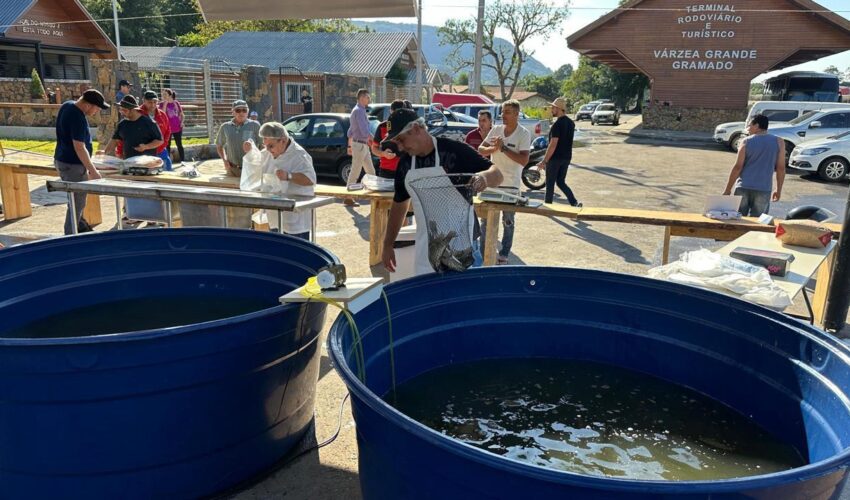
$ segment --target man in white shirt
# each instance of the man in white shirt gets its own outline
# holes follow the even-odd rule
[[[261,152],[261,160],[263,167],[263,178],[260,191],[277,193],[283,196],[314,196],[314,187],[316,183],[316,175],[311,156],[298,144],[290,138],[284,126],[278,122],[267,122],[260,127],[259,135],[262,139],[264,148]],[[311,228],[311,211],[298,212],[283,212],[283,228],[278,228],[277,217],[269,217],[270,227],[289,235],[309,240]],[[250,143],[246,142],[246,147],[250,151]]]
[[[494,126],[478,149],[479,153],[490,158],[493,163],[502,174],[504,179],[500,187],[516,188],[518,195],[521,188],[521,180],[522,170],[529,160],[529,154],[531,146],[531,135],[528,130],[519,125],[520,103],[516,100],[509,100],[502,104],[501,113],[503,124]],[[503,211],[502,216],[503,232],[502,243],[497,259],[497,264],[502,265],[507,264],[512,245],[515,227],[515,212]],[[482,220],[481,224],[482,240],[482,248],[486,237],[486,220]],[[497,228],[494,232],[494,238],[498,232]]]

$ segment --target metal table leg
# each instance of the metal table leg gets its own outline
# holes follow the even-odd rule
[[[318,212],[314,209],[310,210],[311,216],[311,224],[310,241],[314,243],[316,242],[317,224],[317,217],[316,212]]]
[[[114,196],[117,222],[117,226],[118,230],[124,230],[123,224],[122,207],[121,202],[121,198],[117,196]]]
[[[222,225],[223,229],[228,227],[227,216],[227,210],[225,206],[221,206],[220,208],[220,212],[222,219]]]
[[[811,325],[814,325],[814,313],[806,290],[804,286],[802,289],[802,293],[806,304],[809,315],[809,321]]]
[[[78,220],[76,216],[76,205],[73,192],[69,191],[68,194],[68,208],[71,216],[72,234],[78,234]]]
[[[282,211],[278,210],[277,212],[276,210],[277,215],[278,231],[279,234],[284,234],[283,231],[283,226],[284,216]]]
[[[166,201],[165,204],[166,215],[167,227],[172,229],[173,219],[172,205],[171,201]]]

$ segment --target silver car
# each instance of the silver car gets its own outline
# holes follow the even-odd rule
[[[613,125],[619,125],[620,112],[614,104],[599,104],[591,116],[591,122],[594,126],[599,123],[610,123]]]
[[[812,141],[823,140],[850,130],[850,109],[833,109],[824,111],[813,111],[807,112],[787,124],[768,128],[768,133],[781,138],[786,143],[786,161],[790,159],[790,155],[796,146]]]

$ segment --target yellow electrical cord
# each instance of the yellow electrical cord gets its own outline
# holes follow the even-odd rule
[[[353,317],[346,307],[338,302],[323,296],[321,287],[319,285],[316,276],[309,278],[300,293],[310,300],[316,300],[339,308],[346,317],[355,340],[352,346],[355,352],[358,371],[358,376],[361,381],[365,383],[365,359],[362,340],[359,330]],[[386,308],[388,325],[389,347],[391,375],[391,384],[394,402],[395,402],[396,387],[396,378],[394,354],[394,343],[392,329],[392,319],[390,307],[386,293],[383,289],[381,292]]]
[[[365,360],[362,341],[359,331],[352,315],[344,306],[338,302],[323,296],[321,288],[318,284],[316,275],[309,278],[300,292],[304,296],[311,300],[315,300],[338,308],[345,316],[354,337],[354,342],[352,346],[356,356],[358,377],[364,384],[366,380],[365,367]]]

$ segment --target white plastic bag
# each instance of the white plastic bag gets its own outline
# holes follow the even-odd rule
[[[666,265],[650,269],[648,275],[653,278],[699,287],[731,294],[748,301],[780,310],[791,305],[793,301],[784,290],[774,283],[766,269],[735,259],[718,254],[705,249],[684,253],[679,260]]]
[[[394,191],[394,179],[385,178],[376,176],[377,175],[365,174],[362,180],[363,185],[367,190],[374,191]]]
[[[255,191],[262,185],[262,166],[261,153],[252,140],[248,140],[251,144],[251,150],[244,155],[242,163],[242,171],[240,179],[240,190]]]

